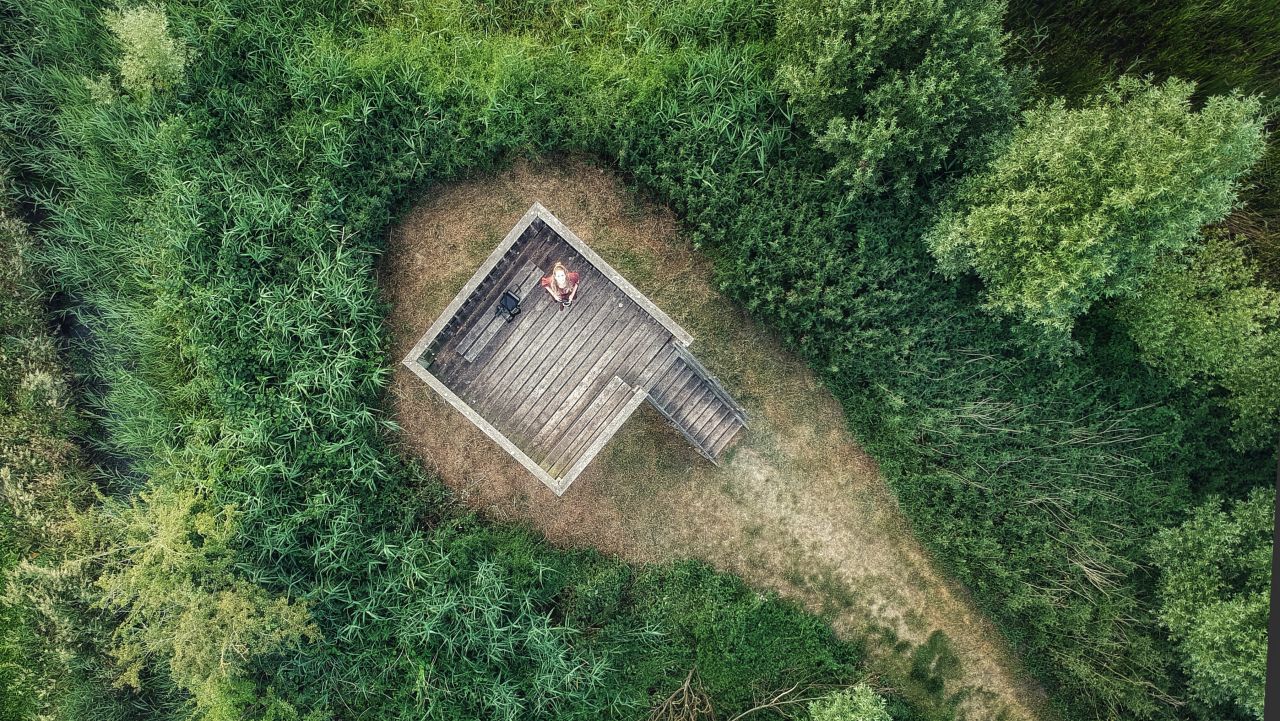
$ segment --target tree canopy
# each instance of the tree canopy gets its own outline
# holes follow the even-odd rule
[[[926,240],[944,274],[954,277],[972,270],[983,280],[985,307],[1035,329],[1035,343],[1054,353],[1068,349],[1075,320],[1100,299],[1128,296],[1139,290],[1160,259],[1195,243],[1203,226],[1222,219],[1235,204],[1238,178],[1262,156],[1264,119],[1258,98],[1235,95],[1211,97],[1198,112],[1190,104],[1195,84],[1174,79],[1158,85],[1137,78],[1123,78],[1079,108],[1069,108],[1061,100],[1042,102],[1027,112],[1005,148],[986,169],[966,179]]]
[[[1121,301],[1118,314],[1145,361],[1161,370],[1177,384],[1184,384],[1196,377],[1230,389],[1237,444],[1246,447],[1269,447],[1280,420],[1280,397],[1270,379],[1280,374],[1276,337],[1280,335],[1280,293],[1256,282],[1256,269],[1227,232],[1217,230],[1204,243],[1159,261],[1133,295]]]

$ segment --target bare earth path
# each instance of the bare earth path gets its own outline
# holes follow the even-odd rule
[[[593,547],[638,563],[692,557],[740,575],[751,585],[771,589],[827,617],[839,634],[866,639],[876,668],[920,703],[958,707],[962,718],[1047,719],[1042,693],[959,585],[942,575],[917,541],[874,464],[849,434],[840,406],[806,366],[711,287],[712,269],[680,236],[674,217],[666,209],[643,204],[614,176],[584,159],[556,157],[519,164],[507,172],[436,189],[411,211],[391,237],[380,275],[395,336],[392,400],[407,451],[437,470],[466,503],[497,520],[527,522],[561,546]],[[706,462],[646,404],[562,498],[556,497],[397,362],[509,228],[537,199],[695,336],[692,348],[750,412],[752,425],[719,469]]]

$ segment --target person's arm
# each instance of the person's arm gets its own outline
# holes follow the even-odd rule
[[[551,296],[555,300],[558,302],[562,299],[554,287],[554,283],[551,276],[547,276],[540,279],[540,284]]]
[[[568,302],[572,303],[576,295],[576,292],[578,288],[578,283],[575,282],[571,288],[569,294]]]

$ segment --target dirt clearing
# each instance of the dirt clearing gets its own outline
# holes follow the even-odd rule
[[[643,203],[615,176],[586,159],[558,157],[518,163],[508,171],[437,188],[415,208],[392,234],[380,274],[394,335],[392,401],[406,450],[437,470],[465,503],[496,520],[525,522],[560,546],[593,547],[637,563],[696,557],[823,614],[841,635],[866,639],[875,669],[920,704],[955,707],[963,719],[1046,719],[1043,695],[959,585],[941,574],[916,540],[874,464],[849,433],[839,404],[801,361],[714,289],[710,265],[681,238],[674,216],[664,208]],[[693,350],[747,409],[752,423],[719,468],[705,461],[653,410],[644,405],[562,498],[558,498],[397,362],[533,201],[538,200],[694,336]]]

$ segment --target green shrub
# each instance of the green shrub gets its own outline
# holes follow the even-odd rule
[[[1238,447],[1274,448],[1277,441],[1276,429],[1280,427],[1280,331],[1273,326],[1271,330],[1250,339],[1240,358],[1230,365],[1222,380],[1222,384],[1229,394],[1226,404],[1233,414],[1232,430],[1237,434],[1233,441]]]
[[[577,567],[565,587],[566,602],[560,606],[574,626],[594,629],[596,640],[629,640],[628,663],[615,671],[614,687],[638,700],[637,706],[650,707],[692,679],[721,718],[743,713],[793,685],[803,691],[827,683],[846,684],[863,676],[860,645],[835,642],[830,626],[788,604],[779,604],[774,596],[753,591],[737,579],[692,562],[636,570],[597,560]],[[615,603],[602,606],[591,592],[607,586]]]
[[[117,718],[121,708],[110,689],[110,674],[103,654],[111,627],[92,607],[96,594],[91,586],[98,566],[79,532],[78,512],[96,498],[78,448],[69,439],[86,427],[72,402],[67,373],[48,330],[52,325],[45,312],[39,274],[31,261],[37,246],[26,226],[14,218],[7,207],[0,207],[0,500],[0,671],[0,719],[15,721],[48,717],[91,718],[75,713],[80,702],[100,719]]]
[[[1148,362],[1158,367],[1177,383],[1182,384],[1199,374],[1217,375],[1245,354],[1244,350],[1280,313],[1280,294],[1254,284],[1255,270],[1229,235],[1220,233],[1178,255],[1164,259],[1149,274],[1142,285],[1121,307],[1120,316]]]
[[[1217,233],[1204,243],[1174,257],[1160,261],[1136,292],[1120,304],[1119,316],[1147,362],[1160,369],[1180,385],[1195,377],[1230,388],[1230,406],[1237,410],[1233,426],[1238,446],[1270,447],[1280,429],[1280,403],[1266,367],[1276,344],[1273,336],[1280,335],[1280,294],[1256,283],[1256,270],[1233,239],[1225,233]]]
[[[105,23],[120,45],[122,53],[119,63],[120,82],[124,89],[139,99],[146,100],[154,93],[172,89],[182,82],[193,51],[184,43],[171,37],[167,15],[162,7],[154,5],[139,5],[108,12],[104,17]],[[95,88],[96,99],[102,100],[105,96],[102,90]]]
[[[1160,620],[1169,628],[1196,697],[1210,704],[1237,705],[1255,718],[1262,719],[1266,675],[1267,627],[1270,610],[1271,569],[1276,496],[1272,489],[1259,489],[1224,510],[1221,500],[1213,499],[1198,508],[1189,521],[1161,533],[1154,542],[1151,553],[1161,573],[1159,582]]]
[[[831,692],[822,698],[810,703],[808,707],[809,714],[812,721],[892,721],[884,699],[877,695],[874,690],[864,685],[858,685],[852,689]]]
[[[884,4],[867,0],[792,0],[782,6],[778,40],[785,55],[778,77],[800,120],[811,129],[819,146],[832,155],[836,163],[832,172],[855,194],[889,192],[905,199],[938,172],[956,173],[976,167],[988,146],[1007,131],[1016,108],[1014,84],[1002,66],[1006,38],[1001,28],[1003,0],[901,0]]]
[[[121,614],[112,650],[123,684],[139,689],[149,668],[167,668],[176,687],[191,694],[196,718],[212,721],[235,721],[258,695],[244,669],[253,658],[277,654],[308,639],[319,640],[304,604],[271,595],[232,573],[235,540],[240,530],[235,507],[216,504],[189,480],[161,478],[128,506],[109,505],[91,519],[105,541],[106,552],[115,554],[97,580],[103,606]]]

